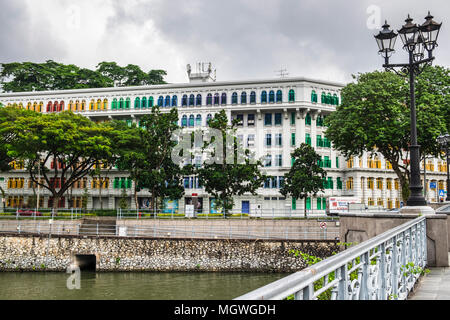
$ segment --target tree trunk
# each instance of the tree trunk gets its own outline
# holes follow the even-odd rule
[[[307,218],[307,198],[305,198],[304,205],[304,218]]]
[[[52,207],[53,211],[52,213],[56,216],[58,212],[58,205],[60,197],[61,196],[55,195],[53,195],[53,202]]]
[[[134,197],[135,205],[137,210],[139,209],[138,204],[137,189],[137,183],[135,179],[134,182]]]
[[[6,203],[5,193],[2,187],[0,185],[0,191],[2,195],[3,211],[4,213],[5,209]]]

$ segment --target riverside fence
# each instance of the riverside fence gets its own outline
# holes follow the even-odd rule
[[[193,238],[226,239],[307,240],[336,240],[339,236],[339,227],[334,223],[329,223],[325,228],[323,222],[317,221],[314,226],[307,226],[273,225],[269,226],[262,224],[218,224],[206,223],[172,224],[168,223],[147,225],[129,223],[132,221],[104,221],[88,220],[84,221],[72,220],[0,220],[0,234],[10,233],[57,236],[61,235],[106,237],[151,238]]]

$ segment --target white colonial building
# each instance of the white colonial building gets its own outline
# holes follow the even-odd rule
[[[138,124],[143,115],[150,113],[152,105],[159,105],[161,110],[178,107],[180,127],[205,127],[208,119],[221,110],[225,109],[230,119],[240,119],[238,132],[247,147],[264,160],[266,173],[271,177],[259,191],[257,196],[243,196],[235,199],[235,208],[247,213],[251,206],[259,205],[263,209],[303,210],[304,202],[284,197],[278,192],[284,176],[291,166],[290,153],[303,142],[311,144],[322,157],[322,166],[327,169],[328,177],[324,193],[306,200],[307,208],[314,212],[323,212],[327,196],[355,196],[368,206],[381,206],[387,208],[399,207],[402,200],[398,179],[388,163],[380,156],[371,159],[368,155],[347,160],[335,151],[325,135],[324,118],[335,110],[340,101],[340,91],[345,84],[301,77],[244,81],[215,81],[210,67],[206,70],[201,68],[194,74],[188,65],[189,83],[147,86],[37,92],[11,93],[0,94],[0,102],[4,105],[14,105],[45,113],[67,110],[82,114],[94,121],[107,121],[111,119],[120,119]],[[80,207],[82,196],[86,187],[89,195],[88,208],[100,208],[100,200],[104,209],[117,209],[123,190],[127,192],[130,207],[134,207],[132,182],[127,177],[127,173],[115,170],[101,181],[90,177],[78,182],[60,202],[60,207]],[[0,175],[0,184],[6,192],[6,203],[8,207],[26,206],[28,197],[33,195],[33,187],[25,170],[17,163],[15,169]],[[199,185],[196,177],[184,177],[185,198],[166,202],[166,209],[182,209],[194,201],[204,213],[213,211],[213,201]],[[425,165],[427,173],[427,199],[431,202],[439,201],[439,190],[445,190],[446,163],[438,159],[429,159]],[[40,188],[40,207],[49,207],[50,194]],[[147,206],[149,195],[145,190],[138,193],[140,206]]]

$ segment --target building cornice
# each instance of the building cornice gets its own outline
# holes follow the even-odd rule
[[[0,93],[0,98],[13,98],[31,96],[66,95],[92,94],[96,93],[100,94],[126,92],[136,92],[160,90],[181,89],[194,89],[199,88],[206,89],[211,88],[211,89],[224,87],[228,89],[231,87],[250,86],[250,87],[266,85],[269,86],[276,86],[281,84],[285,85],[303,83],[310,83],[316,86],[329,86],[343,88],[345,84],[337,82],[301,77],[292,77],[294,78],[270,79],[254,80],[232,81],[209,82],[201,83],[187,83],[171,84],[157,85],[141,86],[119,87],[98,88],[66,90],[44,91],[21,92],[5,93]]]

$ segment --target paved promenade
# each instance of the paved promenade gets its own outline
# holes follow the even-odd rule
[[[430,273],[423,277],[420,282],[413,296],[408,299],[411,300],[450,300],[450,266],[445,268],[430,268]]]

